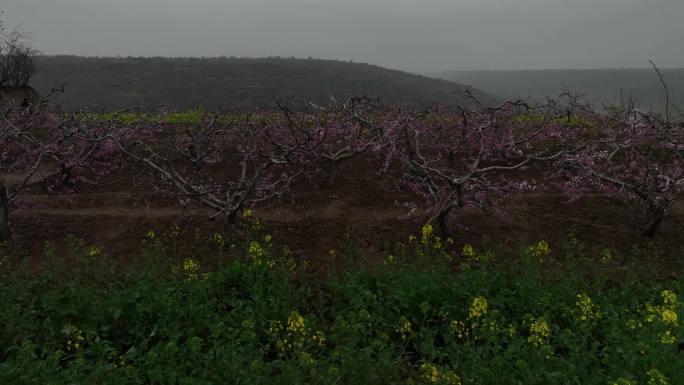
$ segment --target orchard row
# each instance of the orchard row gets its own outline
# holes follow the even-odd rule
[[[300,101],[279,102],[271,108],[251,111],[225,110],[215,113],[203,113],[199,119],[166,121],[138,114],[136,119],[100,119],[94,114],[61,114],[45,109],[6,112],[0,120],[0,242],[12,241],[11,213],[21,201],[21,194],[37,180],[45,178],[56,188],[86,180],[95,183],[124,161],[138,164],[155,183],[155,192],[176,198],[181,205],[198,204],[224,220],[224,237],[230,237],[239,212],[287,193],[297,179],[322,173],[334,186],[336,169],[343,163],[360,156],[374,157],[378,174],[395,180],[393,185],[412,193],[416,201],[406,203],[412,207],[425,207],[428,222],[435,222],[446,237],[460,207],[478,207],[503,218],[507,216],[499,202],[508,195],[529,192],[563,191],[571,199],[597,192],[625,195],[639,212],[642,236],[654,237],[670,206],[684,192],[684,123],[666,114],[643,112],[629,106],[598,111],[567,94],[565,98],[534,105],[523,101],[509,101],[497,106],[485,106],[474,99],[468,107],[438,107],[422,110],[375,102],[365,98],[350,98],[344,103],[323,107]]]

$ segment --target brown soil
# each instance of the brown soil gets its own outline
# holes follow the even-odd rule
[[[316,263],[325,259],[330,249],[344,250],[352,246],[362,250],[369,258],[378,260],[386,255],[388,245],[407,240],[409,234],[418,232],[426,219],[418,209],[410,219],[399,219],[410,210],[400,204],[415,199],[410,195],[399,191],[389,182],[378,178],[368,159],[356,159],[339,166],[335,186],[329,186],[325,177],[302,180],[293,189],[290,195],[268,207],[256,209],[256,214],[263,219],[265,231],[273,235],[274,239]],[[36,266],[42,266],[42,245],[47,241],[60,244],[68,233],[94,244],[102,245],[109,255],[134,256],[148,229],[163,230],[175,222],[188,229],[200,228],[204,231],[219,231],[221,223],[208,220],[210,212],[196,208],[183,210],[175,205],[173,199],[160,199],[143,187],[132,187],[132,171],[109,176],[97,185],[77,185],[72,192],[56,194],[44,192],[39,182],[20,198],[25,204],[12,214],[17,243],[32,257]],[[570,205],[561,194],[526,194],[509,198],[504,205],[513,220],[509,223],[500,221],[491,214],[476,210],[462,210],[455,213],[455,239],[457,247],[467,242],[479,247],[493,248],[501,245],[515,248],[543,239],[547,240],[553,249],[561,250],[568,233],[574,233],[586,245],[590,255],[596,255],[606,246],[619,258],[635,243],[642,245],[650,244],[661,253],[663,259],[674,272],[679,272],[684,261],[684,247],[681,230],[684,226],[684,204],[680,201],[672,208],[655,239],[646,241],[633,234],[633,205],[618,198],[600,194],[588,195]]]

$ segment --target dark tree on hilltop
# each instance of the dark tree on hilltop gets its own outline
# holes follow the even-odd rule
[[[39,52],[26,43],[27,35],[16,29],[10,32],[6,32],[4,25],[0,19],[0,87],[19,87],[26,86],[35,71],[35,59]]]

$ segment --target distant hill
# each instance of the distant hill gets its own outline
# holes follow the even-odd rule
[[[508,98],[523,97],[541,98],[558,96],[564,86],[573,91],[584,92],[592,102],[603,102],[614,103],[620,100],[621,90],[623,96],[632,95],[639,103],[641,108],[660,108],[666,104],[662,87],[653,69],[601,69],[599,70],[532,70],[510,71],[447,71],[432,75],[447,80],[468,84],[483,91]],[[662,73],[670,91],[671,102],[684,110],[684,69],[662,69]]]
[[[56,99],[65,109],[110,110],[139,106],[167,104],[180,108],[201,107],[215,109],[242,100],[263,104],[272,102],[278,97],[296,96],[327,105],[330,93],[339,101],[344,101],[348,96],[365,94],[369,97],[405,104],[428,104],[434,102],[449,104],[464,104],[462,90],[469,89],[477,97],[487,100],[493,99],[481,91],[460,84],[366,64],[328,60],[284,58],[135,58],[89,58],[73,56],[42,56],[38,62],[38,71],[30,84],[44,94],[66,82],[66,94],[56,95]]]

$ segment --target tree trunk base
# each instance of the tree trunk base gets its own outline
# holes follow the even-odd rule
[[[9,196],[7,188],[4,181],[0,181],[0,243],[10,243],[13,241],[11,236],[9,218]]]

